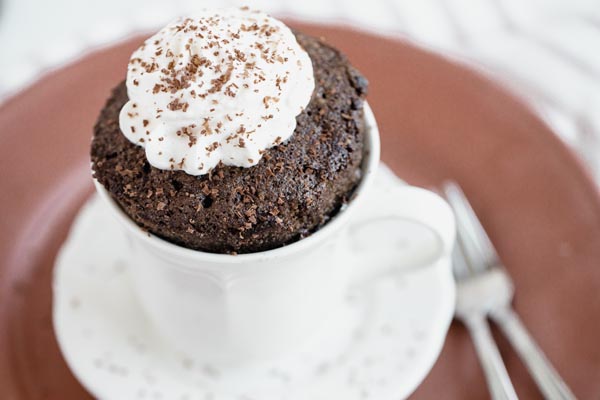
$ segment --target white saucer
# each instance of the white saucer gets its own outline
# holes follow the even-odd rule
[[[326,330],[309,344],[297,349],[284,360],[230,370],[220,370],[171,350],[156,336],[135,299],[127,274],[127,241],[118,224],[94,196],[81,210],[60,253],[55,265],[53,317],[56,335],[66,361],[81,383],[97,398],[111,400],[130,399],[195,400],[368,400],[394,400],[407,397],[421,383],[439,355],[453,314],[455,289],[448,258],[428,267],[407,273],[388,273],[351,291],[337,320],[329,322]],[[373,193],[403,183],[383,166],[378,174]],[[410,224],[400,233],[396,224],[393,231],[382,233],[387,237],[411,237]],[[367,253],[368,242],[354,250]]]

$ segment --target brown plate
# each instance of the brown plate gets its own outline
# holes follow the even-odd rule
[[[378,118],[382,134],[383,160],[410,183],[429,186],[451,177],[460,182],[475,206],[515,281],[517,293],[515,305],[529,329],[580,399],[600,398],[600,199],[596,187],[570,152],[524,104],[478,74],[411,45],[345,29],[300,25],[304,31],[323,36],[346,52],[371,81],[369,101]],[[0,107],[0,398],[9,400],[36,399],[70,400],[90,398],[68,370],[59,352],[51,325],[51,280],[54,257],[79,207],[91,192],[88,155],[92,125],[110,89],[124,77],[127,59],[140,38],[95,53],[47,76]],[[469,337],[461,325],[453,324],[438,363],[413,398],[478,399],[489,396]],[[521,398],[541,397],[519,360],[503,338],[499,337],[500,349]]]

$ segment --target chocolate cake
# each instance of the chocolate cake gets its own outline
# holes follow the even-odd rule
[[[367,89],[367,81],[338,50],[318,39],[296,32],[297,41],[311,57],[315,79],[315,90],[307,107],[296,117],[297,125],[293,135],[287,141],[267,150],[258,164],[249,168],[227,166],[220,164],[208,174],[200,176],[189,175],[183,171],[159,170],[148,163],[143,148],[128,141],[119,130],[119,112],[128,99],[125,83],[121,83],[113,91],[95,125],[91,151],[93,174],[125,212],[140,226],[156,235],[180,246],[215,253],[251,253],[276,248],[303,238],[321,227],[347,202],[360,179],[364,137],[363,102]]]

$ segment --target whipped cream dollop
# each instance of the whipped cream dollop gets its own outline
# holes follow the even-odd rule
[[[292,135],[296,126],[296,117],[309,103],[314,87],[313,67],[308,54],[301,48],[291,30],[280,21],[264,13],[241,7],[215,10],[206,10],[192,17],[176,20],[145,41],[132,55],[129,63],[126,83],[129,100],[122,108],[119,121],[121,130],[130,141],[145,148],[147,159],[152,166],[162,169],[182,170],[191,175],[204,175],[220,162],[226,165],[248,167],[257,164],[265,150],[286,140]]]

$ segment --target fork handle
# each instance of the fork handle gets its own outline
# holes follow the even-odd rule
[[[565,383],[541,350],[536,344],[519,317],[513,309],[509,307],[504,307],[494,311],[491,315],[492,319],[496,322],[515,349],[533,377],[542,393],[547,400],[574,400],[576,398]]]
[[[468,329],[471,335],[479,358],[482,365],[492,400],[514,400],[518,398],[496,344],[492,336],[488,322],[483,314],[474,314],[464,318],[464,322]]]

